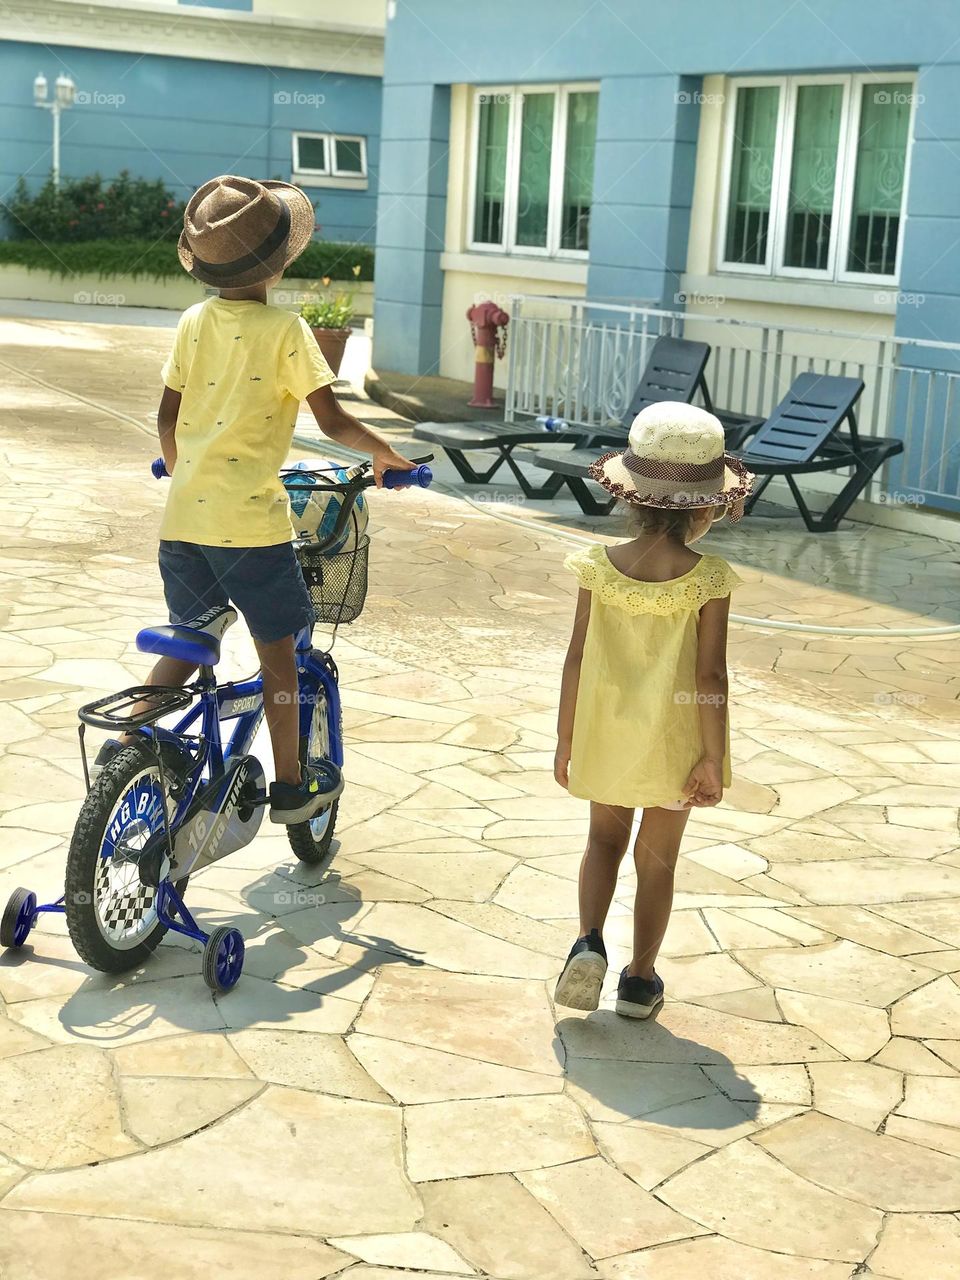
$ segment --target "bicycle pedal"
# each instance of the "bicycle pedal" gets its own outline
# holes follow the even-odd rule
[[[158,843],[154,848],[147,847],[138,859],[138,871],[141,884],[147,887],[158,889],[162,881],[169,876],[170,862],[164,841],[163,845]]]

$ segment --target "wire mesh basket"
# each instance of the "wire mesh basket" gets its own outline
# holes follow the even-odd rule
[[[335,626],[355,620],[362,611],[367,592],[369,543],[370,538],[364,534],[353,548],[332,554],[321,552],[308,544],[300,544],[297,548],[297,555],[318,623]]]

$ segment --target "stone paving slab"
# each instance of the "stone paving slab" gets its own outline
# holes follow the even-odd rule
[[[957,825],[957,639],[855,638],[734,626],[731,631],[735,781],[721,809],[693,814],[677,874],[677,901],[662,955],[669,1000],[656,1020],[641,1027],[612,1012],[613,976],[629,945],[633,876],[625,868],[607,930],[612,976],[595,1015],[553,1008],[551,984],[576,928],[576,872],[585,829],[584,807],[555,790],[551,775],[556,692],[574,596],[558,528],[611,537],[616,526],[576,519],[565,505],[467,504],[440,491],[374,498],[371,590],[364,616],[336,642],[344,687],[348,777],[331,865],[304,869],[273,830],[190,884],[189,901],[202,923],[235,922],[248,940],[248,964],[238,989],[214,1000],[201,981],[197,948],[168,941],[143,969],[116,979],[90,973],[72,951],[61,920],[47,916],[21,956],[0,956],[0,1273],[7,1280],[110,1274],[180,1280],[211,1268],[295,1280],[481,1275],[497,1280],[689,1280],[827,1280],[960,1278],[960,836]],[[93,691],[141,680],[150,664],[131,642],[142,622],[163,616],[154,545],[164,491],[146,473],[166,330],[0,319],[0,899],[21,882],[54,896],[81,793],[74,711]],[[734,604],[740,614],[845,626],[909,627],[958,622],[955,544],[858,525],[818,538],[785,521],[748,522],[711,533],[711,548],[733,560],[748,583]],[[235,627],[225,640],[225,671],[253,669],[250,641]],[[407,426],[383,413],[387,431],[403,440]]]

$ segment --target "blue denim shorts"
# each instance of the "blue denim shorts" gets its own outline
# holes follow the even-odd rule
[[[254,639],[264,643],[272,643],[314,624],[315,614],[292,544],[288,542],[272,546],[248,548],[208,546],[178,541],[160,540],[159,566],[171,623],[186,624],[209,609],[231,604],[242,614]]]

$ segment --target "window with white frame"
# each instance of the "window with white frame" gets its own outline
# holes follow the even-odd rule
[[[913,76],[816,76],[746,79],[733,82],[728,118],[718,269],[788,277],[802,277],[847,283],[889,281],[897,279],[915,91]]]
[[[468,235],[470,248],[507,253],[583,257],[588,253],[598,95],[593,86],[553,86],[492,88],[476,92],[474,97],[471,195]]]
[[[354,178],[366,177],[366,140],[363,136],[297,132],[292,135],[292,162],[294,174],[316,176]]]

